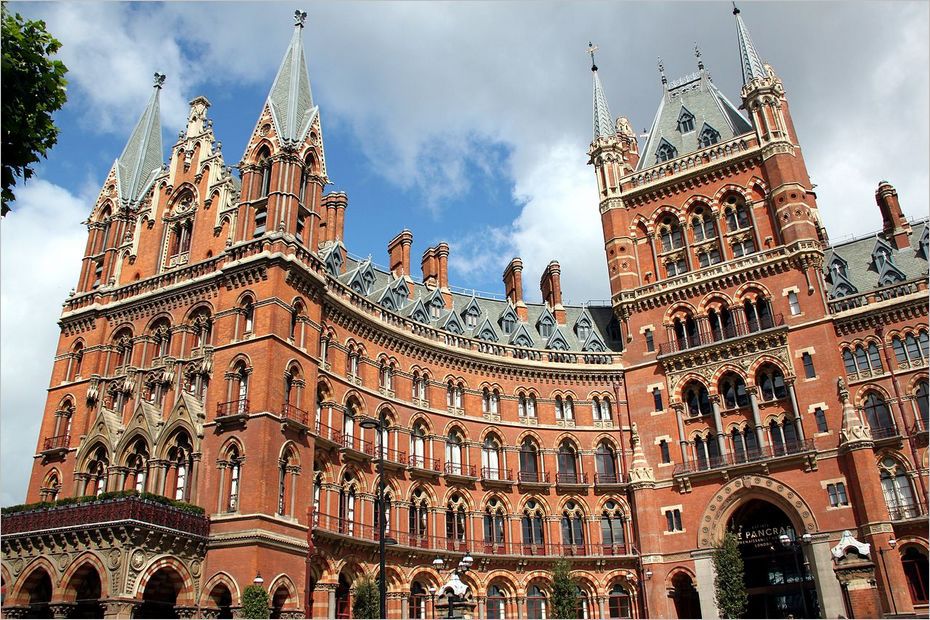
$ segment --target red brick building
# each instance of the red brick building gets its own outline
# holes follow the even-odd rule
[[[4,517],[2,576],[8,617],[233,617],[245,587],[259,581],[272,595],[274,617],[348,617],[357,577],[376,574],[380,519],[396,544],[387,548],[388,616],[432,618],[446,569],[470,553],[475,563],[463,576],[481,617],[547,618],[553,562],[568,557],[578,584],[578,617],[717,617],[711,554],[726,530],[736,532],[745,562],[750,617],[927,615],[927,221],[907,222],[890,183],[875,190],[883,231],[831,246],[821,222],[781,78],[759,59],[740,15],[735,11],[744,83],[737,106],[715,87],[698,56],[698,73],[663,85],[662,102],[642,145],[625,118],[612,118],[594,66],[594,139],[588,152],[598,186],[612,298],[609,306],[563,304],[559,263],[550,263],[540,277],[542,304],[524,300],[522,262],[516,257],[503,273],[504,293],[498,299],[461,294],[448,283],[448,245],[428,248],[414,277],[407,229],[388,243],[388,268],[349,255],[342,235],[348,196],[328,192],[320,110],[313,102],[302,42],[302,14],[240,165],[241,181],[225,162],[203,96],[192,100],[188,123],[163,166],[158,97],[162,76],[129,142],[111,170],[92,212],[81,278],[60,319],[61,333],[27,503],[90,495],[84,504],[33,507]],[[379,451],[384,463],[387,508],[377,509]],[[385,420],[382,432],[364,426],[371,419]],[[178,501],[170,506],[141,492]]]

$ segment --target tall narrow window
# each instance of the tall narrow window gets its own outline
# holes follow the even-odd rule
[[[259,208],[255,210],[254,221],[254,228],[253,237],[258,237],[262,235],[266,232],[267,220],[267,210],[264,208]]]
[[[645,329],[644,334],[646,345],[646,350],[649,352],[655,351],[653,331],[650,329]]]
[[[828,428],[825,413],[821,407],[817,407],[814,411],[814,415],[818,431],[819,433],[827,432]]]
[[[667,440],[663,439],[659,442],[660,454],[662,463],[667,464],[671,462],[669,445]]]
[[[797,293],[794,291],[790,291],[788,294],[788,298],[790,313],[793,316],[799,315],[801,312],[801,310]]]
[[[804,367],[805,373],[806,378],[812,378],[816,377],[816,373],[813,362],[811,354],[805,351],[802,355],[802,362]]]
[[[662,396],[661,391],[658,387],[653,387],[652,394],[654,402],[654,411],[659,412],[664,410],[664,405]]]
[[[672,532],[683,531],[681,515],[680,509],[674,509],[665,511],[667,529],[665,531]]]

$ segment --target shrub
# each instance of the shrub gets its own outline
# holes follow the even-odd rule
[[[727,532],[719,547],[715,549],[713,556],[713,563],[716,573],[714,583],[717,605],[721,618],[738,618],[742,616],[746,609],[748,602],[748,593],[745,586],[744,577],[744,566],[738,543],[737,537],[731,532]]]
[[[256,585],[250,585],[244,589],[241,599],[242,605],[241,612],[243,618],[254,619],[268,619],[270,616],[270,601],[268,593],[262,586]]]
[[[552,572],[552,614],[553,618],[565,619],[576,618],[578,614],[577,609],[577,596],[576,585],[570,574],[570,564],[562,558],[554,564]]]
[[[353,618],[364,619],[370,619],[381,618],[380,603],[380,596],[378,583],[374,579],[364,576],[355,581],[354,588]]]

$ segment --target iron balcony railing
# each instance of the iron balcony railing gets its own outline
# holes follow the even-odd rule
[[[337,431],[334,435],[334,441],[339,445],[348,450],[352,450],[373,458],[376,456],[376,448],[374,442],[362,439],[353,435],[349,435]]]
[[[594,480],[595,485],[607,485],[620,484],[624,483],[624,479],[623,475],[615,473],[595,473]]]
[[[587,472],[557,472],[556,483],[560,485],[569,485],[588,484]]]
[[[530,484],[550,484],[550,476],[548,472],[524,471],[520,470],[518,482]]]
[[[440,472],[441,468],[439,459],[426,458],[420,455],[411,455],[408,460],[409,465],[414,468],[424,470],[435,472]]]
[[[249,399],[245,398],[216,404],[217,405],[216,416],[217,418],[242,415],[248,415],[250,411],[249,406]]]
[[[871,429],[872,439],[885,439],[898,436],[900,434],[895,426],[891,425],[892,426],[877,426]]]
[[[282,407],[281,416],[287,420],[292,420],[308,428],[310,416],[308,412],[289,403],[284,403]]]
[[[753,448],[749,450],[721,455],[715,455],[705,458],[689,460],[677,465],[674,470],[673,475],[683,475],[703,471],[708,471],[764,461],[814,451],[815,447],[813,439],[806,439],[802,441],[794,441],[779,445],[770,445],[763,448]]]
[[[59,450],[68,448],[70,443],[70,435],[68,434],[46,437],[43,442],[43,451]]]
[[[98,527],[103,524],[127,521],[134,521],[179,531],[192,535],[204,537],[208,536],[210,527],[208,517],[191,513],[174,507],[160,504],[136,497],[126,497],[74,505],[43,508],[3,516],[3,529],[5,535],[33,532],[62,528],[72,528],[93,524]]]
[[[757,324],[752,326],[742,321],[734,323],[721,329],[707,332],[701,331],[691,336],[680,338],[675,338],[659,345],[658,355],[666,355],[725,341],[783,326],[785,323],[783,314],[779,313],[767,318],[761,319]]]
[[[918,503],[904,503],[893,506],[888,506],[889,515],[891,520],[896,521],[917,518],[926,514],[926,510],[924,506]]]
[[[508,482],[513,480],[511,469],[498,468],[482,467],[481,472],[481,479],[488,481],[504,481]]]
[[[466,477],[477,477],[476,468],[474,465],[469,465],[458,463],[446,462],[444,469],[444,473],[447,475]]]

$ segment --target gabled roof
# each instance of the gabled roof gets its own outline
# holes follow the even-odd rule
[[[458,335],[465,335],[465,329],[457,315],[454,311],[449,311],[442,325],[442,329]]]
[[[271,111],[279,142],[282,146],[288,143],[298,143],[303,142],[318,111],[318,107],[314,105],[302,42],[302,32],[306,14],[295,10],[295,24],[293,34],[268,96],[268,103]]]
[[[116,160],[115,165],[118,193],[123,204],[128,205],[138,202],[147,192],[154,180],[162,170],[163,162],[163,151],[160,119],[159,96],[165,76],[156,73],[154,89],[149,101],[120,156]]]
[[[352,275],[348,285],[358,294],[367,295],[372,292],[372,288],[376,280],[376,276],[372,267],[370,259],[360,264]]]
[[[489,318],[485,317],[482,322],[478,325],[474,331],[474,337],[483,340],[498,342],[499,338],[496,331]]]
[[[582,350],[588,352],[603,352],[607,351],[607,346],[596,330],[592,330],[582,346]]]
[[[463,317],[470,314],[476,316],[480,316],[482,312],[481,308],[476,299],[473,294],[471,298],[462,310],[461,314]]]
[[[530,334],[526,323],[520,323],[514,331],[510,338],[509,343],[517,346],[526,347],[530,347],[534,346],[534,339]]]
[[[409,290],[405,281],[403,278],[399,278],[384,289],[383,293],[377,302],[389,310],[398,311],[408,304],[405,303],[409,295]]]
[[[695,130],[707,123],[720,134],[721,142],[752,131],[752,127],[735,106],[715,87],[706,71],[702,70],[675,82],[664,92],[636,169],[643,170],[659,163],[656,153],[664,140],[676,150],[679,157],[699,150],[699,130],[682,134],[679,130],[679,119],[683,108],[695,117]]]
[[[323,255],[324,263],[329,273],[334,277],[338,277],[340,274],[342,265],[344,264],[344,257],[340,244],[333,244],[321,251]]]
[[[430,315],[421,299],[416,299],[408,310],[407,315],[411,319],[424,324],[430,324]]]
[[[568,350],[570,347],[565,335],[562,332],[562,327],[560,326],[555,329],[549,338],[546,344],[546,348],[549,349],[563,351]]]

